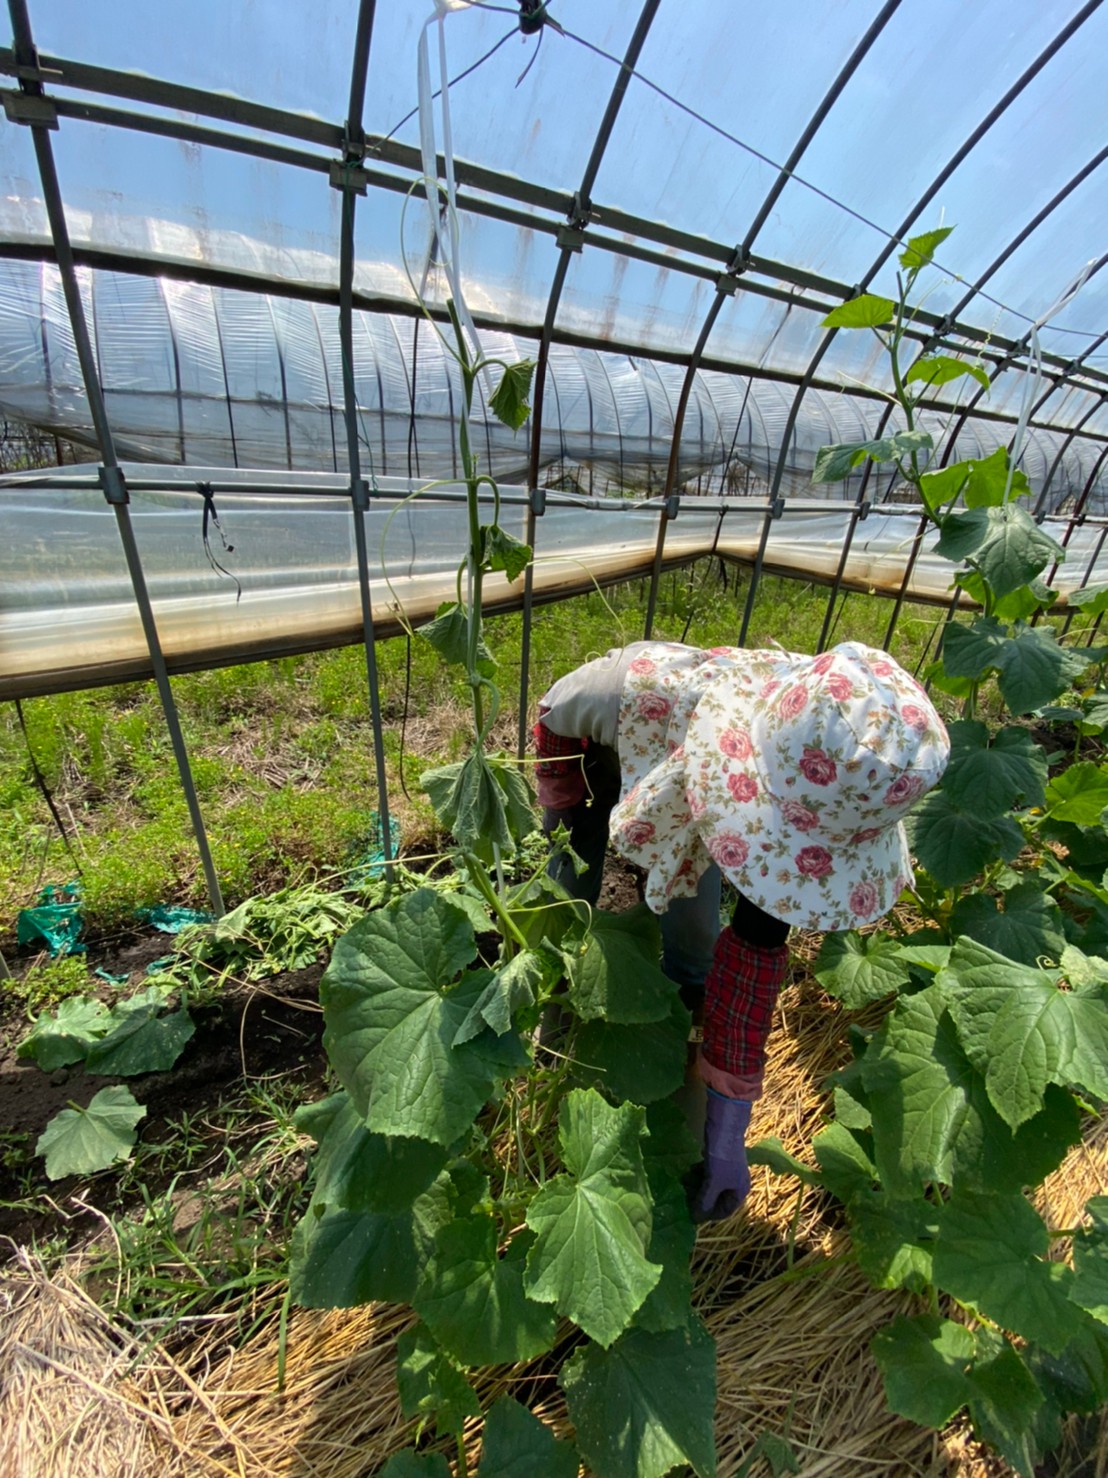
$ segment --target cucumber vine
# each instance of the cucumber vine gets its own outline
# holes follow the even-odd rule
[[[518,578],[532,552],[500,527],[497,484],[479,468],[468,430],[475,385],[492,365],[503,371],[489,407],[509,428],[523,425],[533,366],[482,359],[471,351],[452,303],[449,307],[463,392],[458,434],[468,513],[468,545],[459,566],[456,593],[417,633],[466,673],[472,699],[473,743],[464,760],[425,773],[420,782],[453,842],[462,889],[399,889],[338,940],[321,986],[326,1051],[341,1091],[301,1111],[299,1125],[318,1141],[312,1201],[292,1243],[292,1295],[304,1306],[346,1307],[377,1299],[410,1303],[420,1321],[399,1340],[397,1375],[402,1410],[418,1420],[417,1446],[394,1455],[382,1471],[391,1478],[449,1474],[445,1453],[422,1447],[425,1432],[454,1438],[456,1474],[468,1474],[465,1426],[483,1415],[481,1478],[525,1470],[574,1478],[581,1460],[600,1478],[658,1478],[680,1464],[707,1478],[714,1473],[715,1349],[691,1304],[690,1260],[695,1237],[680,1178],[700,1153],[670,1095],[683,1082],[690,1017],[660,966],[660,931],[646,908],[611,916],[570,899],[545,873],[545,859],[521,882],[505,885],[502,863],[534,827],[533,796],[515,759],[486,750],[499,705],[495,659],[483,640],[482,582],[491,571]],[[484,1413],[470,1374],[480,1367],[541,1359],[557,1372],[575,1430],[575,1443],[559,1439],[522,1405],[503,1396]],[[538,1029],[550,1012],[560,1023],[555,1041]],[[492,504],[492,522],[482,523],[482,493]]]
[[[929,387],[966,375],[988,385],[983,367],[945,355],[923,354],[904,368],[905,332],[917,283],[949,227],[914,238],[900,257],[897,300],[862,294],[825,318],[828,327],[871,329],[886,348],[903,427],[878,440],[820,449],[813,480],[837,481],[866,459],[892,464],[938,533],[937,552],[959,564],[952,582],[980,608],[970,621],[949,620],[928,680],[963,702],[945,778],[914,813],[917,925],[826,936],[814,970],[819,981],[849,1009],[886,999],[890,1006],[879,1029],[856,1037],[856,1060],[832,1078],[833,1120],[814,1139],[819,1182],[843,1204],[857,1263],[878,1288],[906,1288],[920,1297],[920,1312],[895,1318],[871,1343],[892,1409],[923,1424],[940,1428],[960,1410],[1024,1478],[1059,1440],[1064,1415],[1095,1412],[1108,1397],[1108,1195],[1091,1199],[1077,1228],[1050,1228],[1035,1207],[1035,1193],[1108,1101],[1108,855],[1108,766],[1095,757],[1060,769],[1039,739],[1053,723],[1083,721],[1086,735],[1101,734],[1096,686],[1056,704],[1105,654],[1064,646],[1045,615],[1058,598],[1041,575],[1066,555],[1018,502],[1030,485],[1005,446],[989,457],[932,468],[933,438],[918,425],[918,402]],[[1077,601],[1099,613],[1108,591],[1090,588]]]

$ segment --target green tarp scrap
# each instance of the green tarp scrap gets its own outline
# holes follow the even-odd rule
[[[175,934],[187,926],[212,922],[215,916],[210,913],[196,910],[181,906],[158,905],[150,908],[139,909],[136,916],[144,922],[148,923],[161,932]]]
[[[380,816],[376,811],[370,815],[370,825],[363,839],[352,848],[350,867],[346,875],[347,886],[360,887],[373,880],[379,875],[385,864],[385,857]],[[396,858],[400,844],[400,827],[395,818],[390,818],[389,830],[390,858]]]
[[[17,943],[21,945],[42,941],[53,958],[84,951],[86,946],[77,940],[84,922],[80,910],[80,885],[74,881],[59,888],[49,885],[42,889],[37,903],[31,907],[20,911],[17,917]]]

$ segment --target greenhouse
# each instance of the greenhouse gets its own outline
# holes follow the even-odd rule
[[[1092,1478],[1108,1465],[1108,646],[1108,191],[1102,1],[726,5],[705,0],[425,0],[163,6],[9,0],[0,128],[0,788],[4,792],[0,1230],[10,1334],[0,1333],[0,1469],[17,1473],[659,1478],[667,1473]],[[757,1060],[716,1054],[714,996],[732,935],[769,959],[733,984],[745,1005],[767,989]],[[611,726],[556,728],[556,694],[605,651],[643,642],[621,658]],[[706,876],[716,879],[707,964],[680,976],[683,957]],[[723,1201],[704,1201],[720,1158],[712,1124],[746,1114]],[[595,865],[581,859],[610,749],[617,778]]]

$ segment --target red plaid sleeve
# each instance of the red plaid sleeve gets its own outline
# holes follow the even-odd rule
[[[542,720],[544,710],[540,708],[539,720],[532,729],[537,759],[535,770],[539,803],[545,808],[557,810],[567,809],[575,805],[584,798],[586,791],[582,759],[589,740],[583,737],[564,737],[551,731]]]
[[[712,964],[705,981],[703,1042],[701,1050],[702,1074],[709,1085],[731,1097],[754,1098],[760,1096],[765,1060],[765,1048],[779,991],[787,975],[789,952],[787,946],[765,949],[752,946],[727,926],[717,941]]]

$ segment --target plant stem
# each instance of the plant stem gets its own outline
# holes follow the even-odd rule
[[[479,858],[466,851],[463,855],[472,880],[477,886],[493,911],[505,934],[520,950],[528,947],[527,940],[513,920],[493,886],[487,872]]]

